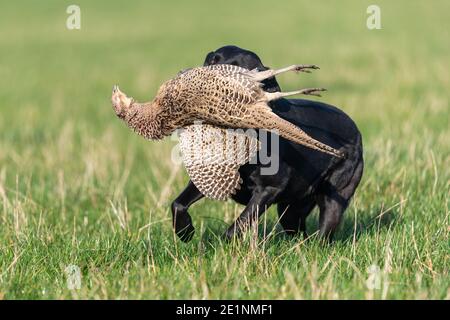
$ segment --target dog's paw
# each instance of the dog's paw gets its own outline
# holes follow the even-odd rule
[[[174,227],[175,227],[175,232],[181,241],[185,242],[189,242],[192,238],[195,232],[195,229],[192,223],[192,219],[189,215],[185,215],[181,217],[177,217],[177,220]]]

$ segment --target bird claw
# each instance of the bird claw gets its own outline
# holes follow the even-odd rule
[[[305,89],[302,93],[306,95],[311,95],[319,97],[321,97],[321,95],[317,92],[323,92],[328,90],[324,88],[311,88],[309,89]]]
[[[295,72],[300,72],[311,73],[311,69],[315,70],[316,69],[321,69],[316,65],[296,65],[294,69]]]

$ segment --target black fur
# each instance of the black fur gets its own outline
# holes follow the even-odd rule
[[[280,99],[269,104],[275,113],[300,127],[311,136],[322,142],[345,152],[347,158],[339,159],[280,138],[279,161],[279,171],[274,175],[261,175],[260,170],[263,164],[246,164],[239,169],[243,182],[242,187],[232,199],[247,206],[226,233],[227,239],[237,235],[254,222],[271,204],[277,204],[280,223],[288,235],[294,235],[301,231],[307,237],[305,222],[308,215],[317,204],[320,210],[319,223],[319,235],[331,241],[334,232],[341,220],[343,214],[361,179],[363,171],[363,150],[360,132],[353,121],[344,112],[333,106],[319,102],[300,99]],[[190,180],[188,185],[172,204],[173,221],[176,233],[184,241],[189,241],[195,231],[187,209],[195,202],[204,197]],[[267,69],[255,53],[233,46],[225,46],[207,55],[203,65],[220,64],[230,64],[240,66],[251,70],[255,68],[262,70]],[[264,80],[264,90],[272,92],[281,90],[275,78]]]

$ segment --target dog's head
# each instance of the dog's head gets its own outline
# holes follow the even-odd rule
[[[207,54],[204,62],[204,66],[212,65],[217,64],[227,64],[234,65],[245,68],[250,70],[257,69],[260,71],[263,71],[269,69],[263,65],[260,59],[254,52],[250,51],[234,46],[229,45],[220,48]],[[272,92],[281,91],[281,90],[275,78],[276,77],[272,77],[261,82],[264,84],[263,89],[268,92]]]

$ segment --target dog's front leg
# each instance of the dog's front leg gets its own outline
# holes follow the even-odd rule
[[[190,180],[186,188],[182,192],[172,203],[171,208],[174,228],[177,235],[182,241],[187,242],[191,240],[195,230],[192,224],[192,220],[188,212],[188,208],[194,203],[204,197],[191,181]]]
[[[266,187],[264,188],[258,188],[254,190],[252,196],[250,200],[241,214],[236,220],[228,229],[225,235],[226,239],[231,239],[234,237],[239,237],[244,231],[249,229],[268,208],[273,204],[276,197],[279,193],[278,188],[270,187]]]

